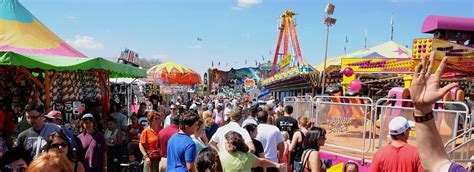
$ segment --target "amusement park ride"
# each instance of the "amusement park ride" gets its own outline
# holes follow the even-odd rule
[[[369,171],[370,164],[373,156],[377,150],[389,144],[387,125],[391,119],[398,116],[403,116],[414,124],[413,113],[413,106],[410,99],[410,85],[415,66],[420,62],[421,57],[434,53],[436,62],[433,68],[437,68],[443,56],[448,56],[448,65],[441,79],[441,87],[451,82],[459,82],[459,87],[453,89],[449,92],[433,107],[436,125],[450,159],[459,163],[472,162],[471,158],[474,154],[474,114],[470,108],[465,102],[465,97],[473,101],[474,95],[471,87],[474,81],[474,18],[469,18],[434,16],[428,16],[423,24],[422,33],[433,33],[433,38],[413,39],[412,58],[359,58],[355,59],[343,58],[340,63],[343,70],[343,83],[326,88],[326,92],[330,96],[316,96],[312,98],[303,96],[285,97],[285,104],[289,104],[297,107],[299,114],[310,115],[315,125],[327,129],[326,144],[321,151],[321,158],[326,159],[332,159],[334,165],[326,171],[340,171],[346,162],[353,161],[359,164],[360,171]],[[375,101],[371,98],[363,97],[361,90],[365,84],[358,79],[364,75],[388,75],[403,78],[404,86],[391,88],[386,96]],[[413,128],[410,132],[409,144],[415,145],[416,132]],[[272,71],[277,67],[274,61]],[[389,82],[382,79],[377,82]]]
[[[314,87],[317,83],[318,73],[311,65],[305,64],[302,57],[295,26],[295,23],[293,17],[295,13],[289,10],[286,10],[281,17],[281,22],[279,28],[279,34],[274,57],[271,68],[270,77],[262,81],[261,85],[273,91],[277,98],[281,99],[286,96],[310,94],[312,95],[315,91]],[[281,50],[281,45],[284,48]]]

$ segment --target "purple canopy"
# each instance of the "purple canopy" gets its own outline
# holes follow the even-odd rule
[[[439,16],[428,16],[425,20],[422,27],[422,32],[425,33],[432,33],[436,30],[449,30],[470,31],[474,31],[474,18],[457,17]]]

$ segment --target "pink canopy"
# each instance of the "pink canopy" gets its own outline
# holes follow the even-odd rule
[[[470,31],[474,31],[474,18],[457,17],[441,16],[428,16],[425,20],[422,27],[422,32],[425,33],[431,33],[435,31],[436,30],[449,30]]]

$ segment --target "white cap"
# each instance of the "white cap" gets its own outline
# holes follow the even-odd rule
[[[248,118],[250,119],[245,119],[242,123],[242,127],[244,127],[248,125],[252,124],[256,126],[258,126],[258,121],[257,123],[256,119],[252,119]]]
[[[89,118],[94,119],[93,115],[89,113],[85,114],[84,114],[81,119],[83,120]]]
[[[409,129],[411,128],[410,122],[405,118],[401,116],[399,116],[394,118],[390,121],[388,127],[390,136],[391,135],[398,135],[403,133]]]

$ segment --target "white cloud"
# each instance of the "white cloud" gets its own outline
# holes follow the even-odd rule
[[[232,8],[232,9],[237,10],[239,10],[243,8],[248,8],[252,6],[260,4],[263,1],[261,0],[238,0],[237,6]]]
[[[71,45],[75,47],[80,48],[94,50],[99,50],[104,48],[104,46],[102,43],[96,42],[95,38],[90,36],[86,36],[76,35],[74,39],[75,40],[67,40],[66,42]]]
[[[195,44],[197,45],[193,45],[188,48],[195,49],[201,49],[202,47],[202,45],[200,44]]]

